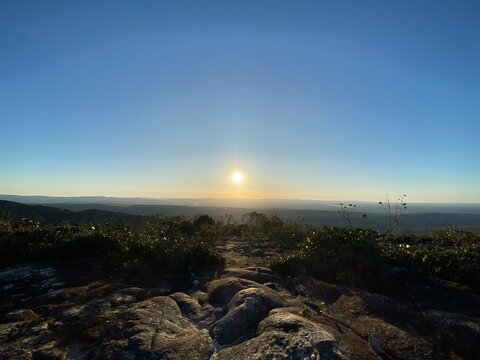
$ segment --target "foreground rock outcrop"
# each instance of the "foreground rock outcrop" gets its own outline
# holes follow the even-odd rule
[[[127,359],[135,358],[148,359],[176,359],[180,358],[203,359],[210,357],[214,351],[213,340],[208,336],[208,332],[196,329],[187,319],[183,317],[177,304],[172,298],[162,296],[152,298],[135,304],[113,318],[110,313],[106,317],[112,326],[106,329],[106,333],[102,336],[103,340],[96,357],[100,359],[110,358]]]
[[[432,296],[425,302],[407,297],[400,299],[349,287],[333,285],[305,277],[283,279],[275,275],[266,267],[240,267],[238,262],[222,274],[198,276],[193,280],[195,286],[191,288],[192,278],[159,278],[155,286],[124,284],[122,280],[103,277],[87,262],[79,266],[25,266],[2,270],[0,277],[0,359],[242,359],[476,359],[480,351],[480,328],[478,296],[469,292],[461,304]],[[427,291],[445,294],[444,289],[428,287]]]
[[[256,332],[256,336],[252,339],[220,351],[216,355],[215,359],[255,359],[276,358],[283,359],[287,358],[302,359],[306,357],[310,359],[318,356],[323,359],[337,359],[344,358],[338,350],[338,343],[335,337],[331,333],[321,326],[303,317],[284,311],[279,312],[274,312],[260,323]]]

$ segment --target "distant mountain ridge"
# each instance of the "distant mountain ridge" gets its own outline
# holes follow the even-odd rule
[[[301,221],[308,225],[345,226],[346,224],[337,210],[323,210],[276,208],[262,209],[231,207],[197,206],[165,205],[131,205],[71,203],[62,203],[46,205],[29,205],[16,202],[0,200],[0,217],[5,217],[15,222],[19,222],[23,218],[29,218],[36,219],[48,224],[58,224],[63,222],[78,223],[105,223],[134,225],[157,216],[184,216],[192,219],[195,215],[206,214],[218,218],[227,214],[232,215],[234,221],[241,222],[244,215],[254,211],[270,214],[276,214],[285,221]],[[444,213],[440,212],[424,213],[417,212],[412,214],[406,213],[401,219],[400,231],[427,232],[452,225],[458,228],[467,230],[480,231],[480,213]],[[382,213],[367,213],[367,219],[362,217],[362,212],[357,212],[351,215],[353,226],[358,227],[371,227],[380,231],[384,230],[387,220],[386,215]]]
[[[127,197],[87,196],[38,196],[10,195],[0,194],[0,200],[10,201],[28,204],[47,205],[55,206],[58,204],[67,205],[106,205],[123,206],[136,205],[140,206],[147,205],[155,205],[195,207],[210,207],[255,209],[261,210],[270,209],[322,210],[331,211],[337,211],[339,208],[339,203],[353,203],[357,205],[359,212],[373,213],[384,213],[376,201],[325,200],[283,199],[224,199],[202,198],[161,198]],[[407,198],[408,214],[419,213],[459,213],[480,214],[480,203],[410,203]]]
[[[10,201],[0,200],[0,217],[16,223],[20,222],[23,218],[27,218],[40,221],[46,224],[59,224],[64,222],[68,222],[73,224],[92,223],[104,223],[106,222],[116,224],[133,224],[144,218],[144,216],[128,214],[126,213],[90,209],[79,211],[73,211],[66,209],[62,209],[58,207],[39,205],[28,205]]]

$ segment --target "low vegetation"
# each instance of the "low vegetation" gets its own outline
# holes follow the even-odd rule
[[[147,222],[141,227],[132,228],[120,225],[73,225],[67,224],[55,226],[50,225],[44,226],[30,220],[25,220],[21,223],[16,225],[3,226],[0,232],[0,266],[7,266],[22,262],[55,261],[89,257],[100,258],[109,269],[124,271],[129,273],[154,270],[171,273],[181,273],[204,267],[217,266],[223,266],[224,260],[215,248],[207,227],[202,224],[198,227],[194,225],[186,232],[184,223],[177,218],[172,218],[153,224]]]
[[[271,264],[272,268],[284,275],[292,275],[307,274],[326,281],[350,284],[368,288],[384,281],[394,267],[414,274],[432,276],[480,287],[480,234],[457,230],[451,227],[425,235],[410,234],[392,237],[391,233],[383,234],[373,230],[326,227],[315,228],[311,226],[306,233],[305,237],[299,241],[297,249],[291,252],[279,256],[273,259]]]
[[[300,241],[296,250],[287,254],[274,258],[271,265],[273,269],[285,275],[293,275],[308,274],[326,281],[343,283],[361,286],[366,286],[370,283],[378,281],[379,277],[384,273],[385,266],[380,255],[381,251],[381,236],[378,232],[371,230],[328,227],[311,227],[306,232],[306,236]]]
[[[452,227],[425,235],[407,234],[393,236],[392,232],[382,233],[369,229],[306,226],[301,220],[284,221],[277,216],[269,216],[255,212],[245,215],[241,224],[234,223],[228,215],[216,220],[205,214],[190,220],[181,217],[158,219],[152,222],[146,217],[144,222],[133,227],[121,225],[96,224],[70,225],[42,225],[29,219],[13,225],[7,221],[0,222],[0,263],[2,267],[24,262],[53,261],[90,257],[98,258],[111,270],[141,274],[150,271],[176,274],[206,267],[220,268],[224,266],[224,260],[216,245],[234,236],[243,239],[251,249],[263,249],[274,255],[270,257],[271,268],[284,276],[308,275],[330,282],[342,283],[371,289],[386,282],[394,269],[416,275],[437,277],[480,287],[480,234],[458,230]]]
[[[271,248],[272,246],[281,250],[295,249],[299,246],[299,241],[305,237],[305,226],[300,218],[292,221],[286,222],[276,215],[269,216],[258,212],[253,212],[248,214],[244,215],[243,220],[244,225],[242,229],[242,232],[251,246],[259,248]]]
[[[448,280],[452,280],[480,287],[480,234],[471,232],[458,230],[452,227],[424,235],[402,235],[391,241],[383,242],[381,249],[381,254],[387,263],[405,267],[411,272],[419,274],[429,275]]]

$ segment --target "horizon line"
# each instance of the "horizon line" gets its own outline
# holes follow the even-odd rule
[[[6,196],[9,197],[32,197],[55,198],[91,198],[120,199],[128,199],[133,200],[137,199],[165,201],[174,200],[199,200],[222,201],[294,201],[317,202],[359,202],[378,203],[379,200],[329,199],[319,199],[297,198],[258,198],[236,197],[228,198],[230,197],[159,197],[137,196],[126,196],[104,195],[37,195],[0,194],[0,197]],[[407,204],[463,204],[480,205],[480,202],[471,202],[459,201],[461,202],[447,201],[440,202],[434,201],[416,201],[408,202],[407,198]]]

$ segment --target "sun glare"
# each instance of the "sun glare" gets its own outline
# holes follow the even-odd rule
[[[241,172],[239,171],[235,171],[232,175],[232,177],[231,175],[233,181],[238,184],[242,182],[243,178],[243,176]]]

